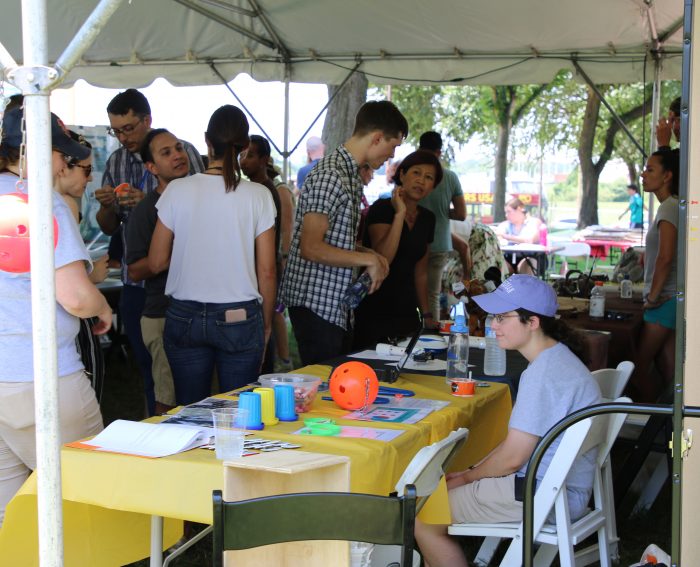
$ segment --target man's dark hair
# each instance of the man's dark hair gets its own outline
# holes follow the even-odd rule
[[[269,143],[267,139],[262,136],[258,135],[250,135],[250,145],[256,146],[255,147],[258,155],[262,157],[269,157],[271,154],[271,148]]]
[[[131,109],[135,115],[142,117],[151,115],[151,109],[147,99],[142,93],[135,89],[131,88],[119,93],[112,99],[107,107],[107,113],[122,116],[128,114]]]
[[[676,116],[680,117],[681,111],[680,109],[681,105],[681,99],[682,98],[678,97],[672,101],[669,106],[669,111],[673,112],[675,116]]]
[[[434,131],[429,131],[424,133],[420,136],[419,143],[419,149],[431,151],[435,152],[443,150],[442,149],[443,142],[440,134]]]
[[[408,134],[408,123],[406,119],[396,106],[391,101],[370,101],[362,105],[356,116],[353,136],[363,136],[373,131],[380,130],[386,138],[405,138]]]
[[[154,138],[162,134],[170,133],[168,129],[161,128],[150,130],[146,135],[140,149],[140,153],[143,163],[154,163],[154,160],[151,147],[151,143]]]
[[[640,193],[639,188],[636,184],[632,184],[632,183],[627,185],[627,189],[631,189],[635,191],[635,192],[639,194]]]

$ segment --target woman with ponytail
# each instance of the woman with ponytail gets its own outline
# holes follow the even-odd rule
[[[478,522],[521,522],[523,485],[529,459],[541,437],[562,418],[580,409],[600,402],[600,390],[587,368],[572,350],[579,348],[575,337],[564,323],[555,318],[558,306],[556,295],[552,288],[540,279],[527,275],[513,275],[491,293],[472,297],[484,311],[494,314],[493,327],[500,347],[518,351],[530,362],[520,378],[517,398],[511,413],[507,437],[483,460],[465,471],[448,474],[446,478],[452,519],[455,523]],[[416,538],[425,561],[432,567],[466,567],[467,563],[459,543],[447,534],[447,526],[424,524],[416,519]],[[592,488],[597,449],[593,449],[577,457],[567,478],[567,495],[571,519],[576,520],[586,511]],[[542,479],[560,442],[558,437],[545,452],[536,474],[538,481]]]
[[[149,266],[155,274],[169,268],[165,293],[170,299],[164,331],[164,346],[172,370],[177,404],[190,404],[210,395],[213,370],[216,366],[221,391],[230,391],[257,379],[270,329],[276,296],[274,205],[269,192],[264,186],[241,179],[238,156],[248,145],[248,121],[240,109],[227,104],[216,110],[210,119],[205,135],[210,163],[204,173],[171,181],[158,202],[158,220],[149,251]]]

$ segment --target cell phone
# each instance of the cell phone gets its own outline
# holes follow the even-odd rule
[[[247,314],[245,309],[231,309],[225,311],[224,316],[225,314],[225,322],[230,323],[245,321],[247,318]]]

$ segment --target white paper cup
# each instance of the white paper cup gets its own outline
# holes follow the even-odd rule
[[[212,410],[215,438],[215,449],[217,459],[224,460],[228,460],[242,457],[244,449],[245,432],[247,420],[247,410],[235,408],[221,408]]]

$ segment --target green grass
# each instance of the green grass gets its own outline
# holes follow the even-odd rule
[[[599,224],[607,226],[614,226],[618,225],[624,227],[628,226],[629,220],[629,213],[619,221],[618,217],[627,206],[627,202],[598,202],[598,210]],[[550,201],[548,215],[548,225],[559,219],[577,218],[579,208],[577,202],[573,201]]]

